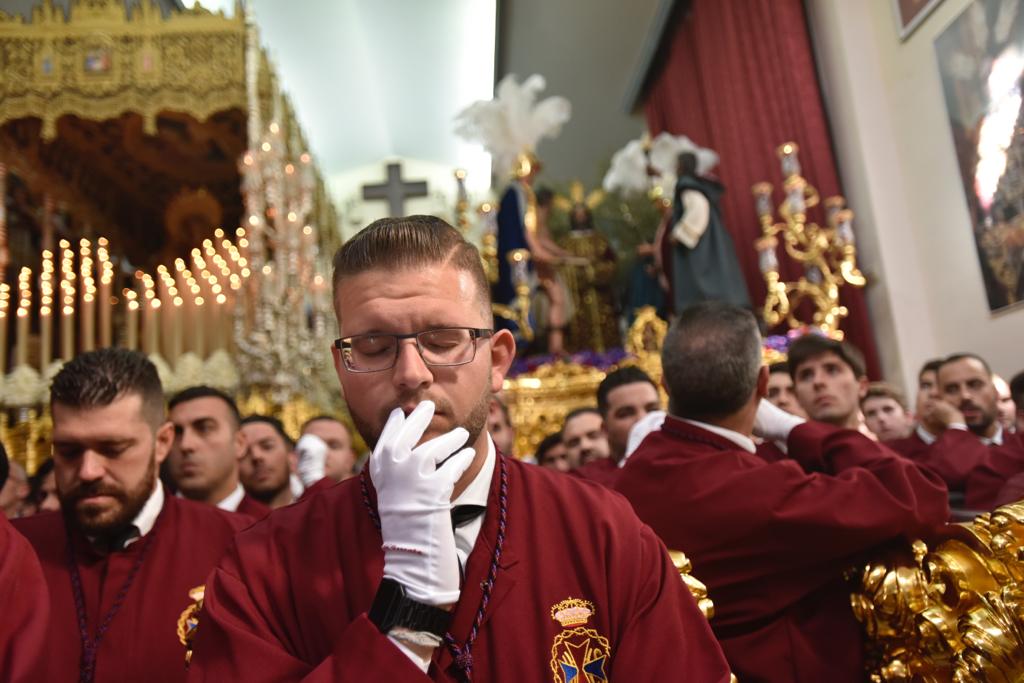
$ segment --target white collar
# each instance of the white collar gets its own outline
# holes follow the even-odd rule
[[[997,423],[997,430],[991,438],[980,437],[982,442],[987,445],[1003,445],[1004,430],[1001,425]]]
[[[926,444],[926,445],[930,445],[936,441],[937,437],[924,428],[920,423],[916,427],[916,434],[920,440]]]
[[[223,510],[231,512],[236,512],[245,494],[243,486],[239,482],[233,491],[226,497],[216,504],[216,507]]]
[[[126,541],[124,545],[126,547],[135,541],[149,533],[153,528],[158,517],[165,503],[165,493],[162,485],[158,477],[155,483],[155,487],[153,491],[142,508],[133,520],[131,525],[137,530],[138,535]]]
[[[694,420],[683,418],[678,418],[682,421],[706,430],[724,438],[739,446],[750,453],[756,453],[756,446],[752,439],[742,434],[729,429]]]
[[[484,464],[476,476],[458,497],[452,501],[452,506],[468,504],[477,505],[486,507],[496,462],[496,449],[491,438],[488,433],[487,443],[488,451]]]

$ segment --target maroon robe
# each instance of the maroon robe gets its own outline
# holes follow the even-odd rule
[[[250,516],[254,521],[259,520],[267,516],[271,512],[271,508],[265,504],[252,497],[246,492],[235,511],[239,514]]]
[[[1017,502],[1024,500],[1024,471],[1009,478],[1000,489],[998,494],[995,499],[994,507],[998,507],[1004,505]]]
[[[775,441],[769,440],[756,445],[756,454],[768,463],[777,462],[788,458],[787,454]]]
[[[609,457],[594,458],[572,471],[575,476],[601,484],[609,488],[613,488],[618,478],[621,469],[616,461]]]
[[[625,467],[616,488],[631,501],[639,516],[657,532],[669,548],[684,551],[692,562],[694,576],[706,584],[716,609],[711,624],[738,679],[743,683],[848,683],[863,681],[861,631],[849,605],[849,588],[841,577],[861,552],[898,537],[912,538],[929,533],[948,519],[947,491],[937,476],[884,449],[858,432],[811,422],[795,427],[787,441],[788,459],[772,463],[707,430],[669,416],[660,431],[650,434]]]
[[[307,500],[311,497],[329,489],[336,485],[338,482],[328,477],[323,477],[304,490],[298,500],[301,501]]]
[[[975,433],[962,429],[947,429],[921,455],[916,461],[937,473],[947,484],[950,490],[965,491],[965,507],[975,510],[990,510],[994,507],[1000,490],[1009,478],[1024,470],[1024,436],[1003,431],[1003,445],[985,444]]]
[[[604,669],[605,680],[672,680],[714,683],[728,681],[727,665],[709,628],[653,532],[636,518],[625,499],[602,487],[499,455],[480,534],[467,563],[465,584],[449,630],[461,645],[465,643],[477,613],[498,537],[502,461],[507,471],[506,534],[491,595],[472,651],[473,681],[549,681],[557,667],[552,648],[589,641],[591,648],[610,647],[602,666],[599,655],[587,659],[591,667]],[[377,503],[366,475],[344,481],[301,504],[283,508],[241,534],[209,580],[190,671],[191,681],[332,681],[453,681],[452,655],[446,646],[437,647],[428,676],[370,622],[366,615],[383,574],[382,538],[370,515]],[[570,598],[588,600],[595,606],[573,639],[553,617],[554,607]],[[570,656],[584,656],[576,648]]]
[[[192,603],[188,591],[202,585],[236,532],[252,523],[251,518],[166,494],[163,507],[151,532],[122,550],[101,556],[77,529],[71,532],[76,562],[80,573],[90,638],[95,635],[99,621],[106,616],[150,537],[144,560],[118,612],[114,616],[98,648],[94,681],[136,681],[152,683],[185,681],[185,650],[176,633],[179,615]],[[68,535],[61,512],[51,512],[17,520],[15,525],[37,551],[50,592],[52,608],[47,675],[38,678],[42,681],[69,682],[78,680],[82,651],[78,620],[67,555]]]
[[[884,445],[900,455],[916,462],[920,462],[924,457],[925,453],[929,447],[929,444],[922,440],[915,429],[910,436],[904,438],[885,441]]]
[[[28,683],[44,680],[40,674],[44,653],[53,652],[45,646],[52,643],[49,632],[50,599],[47,587],[36,554],[24,537],[15,531],[0,510],[0,681],[7,683]]]

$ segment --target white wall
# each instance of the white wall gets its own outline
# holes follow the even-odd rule
[[[957,351],[974,351],[989,360],[995,371],[1008,376],[1024,368],[1024,306],[993,314],[989,312],[949,124],[933,45],[936,36],[970,4],[970,0],[945,0],[903,44],[899,40],[890,0],[807,0],[806,4],[844,189],[856,219],[862,267],[872,280],[867,293],[886,378],[915,394],[917,369],[927,359]]]

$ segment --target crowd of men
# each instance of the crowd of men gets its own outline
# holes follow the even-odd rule
[[[786,364],[764,366],[758,324],[749,310],[718,302],[698,303],[679,314],[664,340],[662,390],[636,366],[609,372],[589,407],[573,410],[530,458],[510,458],[516,435],[499,391],[516,349],[510,332],[492,329],[488,287],[477,250],[439,218],[410,217],[377,221],[346,243],[335,257],[333,288],[340,335],[331,350],[352,421],[372,452],[358,459],[349,427],[329,415],[308,420],[295,443],[272,415],[242,415],[230,395],[201,385],[165,398],[155,367],[139,352],[108,348],[80,355],[65,365],[52,382],[53,458],[30,478],[16,465],[0,468],[0,605],[0,681],[307,681],[673,680],[723,682],[865,681],[861,628],[853,618],[843,574],[863,554],[902,539],[927,538],[948,521],[1024,497],[1024,373],[1006,383],[978,355],[956,353],[922,367],[914,411],[892,385],[868,382],[863,356],[849,343],[811,334],[793,341]],[[669,558],[669,549],[685,552],[716,606],[713,620],[705,620]]]

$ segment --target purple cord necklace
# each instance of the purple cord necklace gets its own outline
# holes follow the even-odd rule
[[[453,657],[455,666],[462,672],[465,681],[471,681],[473,664],[471,651],[478,634],[493,590],[506,533],[507,515],[508,480],[507,468],[503,456],[497,458],[500,470],[498,531],[487,579],[482,585],[482,597],[469,634],[464,644],[460,646],[450,632],[445,634],[444,641]],[[366,469],[360,474],[360,483],[364,504],[375,526],[380,530],[381,526],[379,516],[370,500]]]
[[[98,625],[95,637],[91,638],[88,632],[88,623],[81,577],[74,555],[70,532],[68,535],[67,550],[67,561],[75,602],[82,649],[80,668],[79,683],[93,683],[95,672],[96,660],[100,643],[116,614],[122,605],[142,565],[148,549],[155,534],[157,524],[149,534],[139,541],[142,545],[130,571],[110,608]]]

